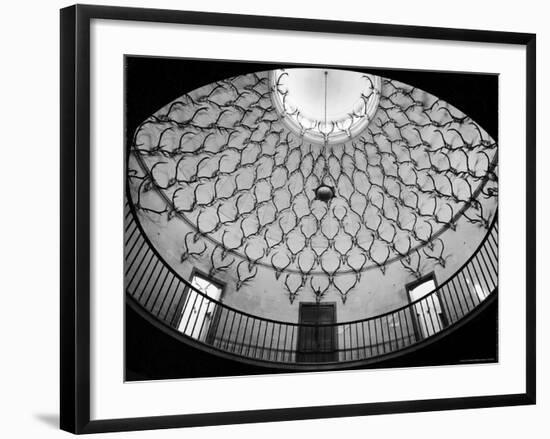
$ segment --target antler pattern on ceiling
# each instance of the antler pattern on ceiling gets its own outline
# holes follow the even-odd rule
[[[344,300],[360,278],[364,270],[377,267],[384,273],[388,263],[399,260],[402,267],[416,277],[420,277],[422,259],[444,267],[448,256],[442,234],[446,229],[454,230],[461,216],[470,223],[487,228],[495,209],[498,192],[497,171],[497,145],[479,125],[451,105],[421,90],[383,77],[378,110],[369,126],[358,136],[340,144],[324,146],[306,141],[286,128],[272,103],[268,71],[234,77],[199,88],[171,103],[143,122],[136,130],[131,150],[128,178],[136,193],[134,201],[136,208],[153,215],[166,215],[168,219],[178,217],[194,228],[186,237],[181,259],[206,256],[212,263],[211,273],[230,269],[238,274],[237,290],[253,278],[259,265],[272,268],[277,278],[286,273],[284,282],[292,302],[301,288],[309,287],[322,297],[329,286],[335,288]],[[328,204],[315,199],[315,191],[327,169],[337,195]],[[347,286],[336,284],[336,275],[353,274]],[[324,286],[310,284],[314,274],[326,275]],[[163,200],[146,196],[152,190]]]

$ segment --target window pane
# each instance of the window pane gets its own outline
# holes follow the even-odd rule
[[[206,339],[214,318],[216,303],[207,298],[217,301],[221,298],[222,289],[217,285],[205,278],[199,275],[194,275],[191,281],[191,285],[206,295],[206,297],[190,289],[188,291],[188,296],[182,313],[182,317],[179,328],[180,331],[189,336],[204,341]]]

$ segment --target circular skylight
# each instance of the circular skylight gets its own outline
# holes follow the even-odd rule
[[[483,235],[476,230],[488,229],[496,211],[498,196],[497,145],[483,128],[451,104],[416,87],[387,78],[371,77],[355,72],[315,69],[312,73],[292,69],[245,74],[203,86],[165,105],[137,129],[127,167],[133,202],[148,228],[146,232],[176,268],[195,265],[226,280],[238,290],[257,279],[278,281],[292,302],[300,290],[313,292],[320,285],[338,292],[344,301],[350,291],[368,291],[361,282],[361,273],[379,267],[381,280],[389,266],[393,275],[418,277],[433,270],[443,270],[443,280],[468,253],[465,249]],[[318,123],[301,135],[294,130],[305,117]],[[324,132],[325,77],[326,81],[327,123],[335,126],[331,133]],[[281,116],[280,105],[296,105]],[[345,108],[358,108],[354,117]]]
[[[344,142],[361,133],[366,127],[377,110],[380,93],[380,78],[376,76],[350,71],[326,69],[278,69],[271,73],[271,82],[273,101],[284,122],[291,130],[310,141],[318,143],[333,143]]]

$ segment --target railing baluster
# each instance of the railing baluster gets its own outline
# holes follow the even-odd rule
[[[426,318],[427,313],[429,317],[429,321],[430,325],[428,326],[426,322],[426,338],[432,335],[436,332],[435,326],[434,324],[432,315],[433,313],[432,309],[430,307],[428,302],[431,297],[432,301],[432,305],[434,305],[433,300],[433,295],[429,295],[431,296],[426,296],[421,299],[422,315],[423,313],[424,318]],[[429,327],[432,329],[432,332],[430,333]]]
[[[488,294],[490,294],[498,282],[493,278],[493,273],[497,274],[497,273],[487,249],[485,248],[484,248],[480,250],[481,256],[482,257],[485,264],[489,279],[490,279],[491,283],[491,287],[488,291]],[[485,254],[487,255],[487,259],[486,261]],[[489,260],[489,263],[487,263],[487,260]]]
[[[373,318],[372,322],[373,324],[374,333],[376,350],[376,355],[382,355],[380,354],[383,353],[382,347],[383,349],[383,347],[380,342],[380,338],[378,334],[378,325],[377,325],[379,318]]]
[[[498,261],[498,257],[497,252],[495,249],[498,249],[498,243],[496,235],[490,234],[489,238],[488,236],[488,242],[489,240],[491,241],[489,247],[494,256],[495,261]]]
[[[269,346],[268,351],[268,358],[271,359],[272,351],[273,340],[274,336],[275,325],[276,324],[272,323],[272,329],[271,333]]]
[[[468,281],[464,272],[464,271],[459,272],[459,277],[461,274],[464,281],[464,285],[468,293],[465,304],[467,308],[468,312],[475,306],[471,297],[471,292]],[[470,301],[472,305],[472,308],[470,308]],[[468,298],[470,299],[468,302]]]
[[[182,286],[183,284],[178,280],[176,283],[173,294],[172,293],[170,301],[166,309],[164,320],[170,322],[170,326],[175,327],[175,318],[178,313],[179,303],[177,304],[175,308],[172,306],[177,296],[178,298],[178,291]],[[183,290],[182,295],[185,295],[185,291],[186,287],[183,285]],[[175,312],[170,316],[171,309]],[[181,302],[181,294],[178,301]]]
[[[411,337],[411,329],[412,325],[409,321],[410,316],[410,312],[409,314],[406,309],[402,309],[403,318],[405,323],[406,331],[406,345],[412,344],[412,342],[414,335],[414,331],[413,329],[413,334]]]
[[[454,298],[455,293],[453,290],[454,287],[450,281],[449,281],[444,284],[443,288],[445,288],[445,296],[447,300],[448,307],[447,320],[447,324],[450,325],[456,320],[458,314],[455,303]]]
[[[201,296],[200,301],[193,326],[190,336],[195,339],[200,340],[200,331],[206,320],[206,315],[203,319],[199,319],[205,298],[205,296]],[[199,320],[201,320],[200,328],[199,333],[195,337],[195,332],[196,326]]]
[[[346,343],[346,328],[344,325],[342,328],[342,333],[344,340],[344,344],[342,354],[344,357],[345,360],[347,356],[348,355]]]
[[[474,294],[470,293],[470,297],[472,301],[472,308],[475,308],[481,301],[480,297],[479,299],[479,294],[476,287],[476,281],[478,285],[479,284],[479,280],[477,276],[472,275],[471,271],[470,270],[470,264],[467,264],[466,269],[467,272],[471,282],[470,283],[472,291],[473,289],[473,293]]]
[[[474,270],[475,273],[479,283],[482,290],[484,297],[480,300],[483,300],[490,294],[491,290],[490,285],[485,274],[484,267],[486,267],[486,262],[483,258],[483,261],[484,265],[482,266],[481,262],[478,258],[479,252],[473,260],[473,261],[477,262],[480,271],[484,282],[484,287],[481,283],[477,270]]]
[[[256,342],[254,348],[254,357],[256,358],[260,358],[263,354],[261,342],[261,337],[262,327],[265,323],[266,322],[262,320],[258,320],[258,322],[257,335],[255,340]]]
[[[397,313],[393,312],[387,316],[390,321],[390,325],[393,330],[393,346],[392,351],[398,350],[399,348],[399,340],[400,338],[398,334],[398,328],[397,330],[398,325],[396,321],[396,314]]]
[[[276,356],[275,354],[276,362],[279,356],[279,345],[281,337],[281,325],[279,322],[278,325],[279,329],[277,337]]]
[[[372,357],[373,355],[373,346],[371,332],[370,326],[371,320],[369,320],[371,319],[367,320],[367,327],[369,342],[369,357]]]
[[[145,307],[151,311],[153,309],[149,309],[147,305],[151,297],[154,293],[157,284],[165,268],[163,265],[161,265],[156,278],[153,284],[149,289],[149,294],[145,300],[144,303],[144,307]]]
[[[229,310],[225,308],[222,308],[222,314],[225,314],[224,321],[220,336],[220,340],[219,345],[220,349],[222,349],[223,343],[226,335],[225,330],[226,327],[229,314]],[[225,312],[225,313],[223,312],[224,310]]]
[[[464,287],[463,282],[458,275],[457,277],[456,275],[456,280],[461,292],[462,300],[459,298],[458,302],[461,308],[462,313],[461,317],[462,317],[467,314],[468,310],[468,304],[465,292],[464,291]],[[464,309],[463,307],[462,305],[464,305]],[[466,311],[463,310],[466,309]]]
[[[189,291],[186,295],[187,297],[183,308],[181,314],[184,315],[186,310],[188,309],[190,301],[190,296]],[[196,293],[192,295],[194,296],[193,304],[191,306],[191,307],[189,315],[191,316],[193,313],[198,295]],[[185,334],[187,333],[187,328],[191,319],[189,317],[182,332]]]
[[[405,340],[404,339],[403,328],[400,315],[401,311],[398,311],[397,314],[399,325],[401,337],[401,347],[404,347]],[[398,350],[399,348],[399,343],[398,345]]]
[[[367,344],[365,335],[364,320],[362,320],[361,323],[362,344],[363,350],[363,358],[367,358]]]
[[[411,320],[416,341],[421,341],[423,337],[422,336],[420,325],[420,320],[418,316],[418,301],[417,303],[409,305],[409,312]]]
[[[230,326],[228,335],[226,337],[226,350],[229,350],[231,339],[234,321],[235,319],[235,313],[233,312],[231,312],[231,324]],[[225,333],[224,334],[225,336]]]
[[[145,250],[146,254],[148,249],[149,250],[146,246],[146,241],[142,239],[140,239],[141,243],[139,247],[131,261],[127,264],[125,274],[125,276],[127,276],[133,265],[137,257],[144,248],[145,248]],[[133,251],[135,246],[138,241],[136,241],[127,255],[126,258],[129,258]]]
[[[459,320],[479,305],[496,288],[498,280],[498,224],[494,221],[487,235],[476,251],[460,269],[432,292],[416,302],[378,316],[356,321],[333,324],[304,324],[300,325],[260,318],[235,310],[212,299],[183,280],[163,261],[149,245],[131,209],[126,207],[124,227],[125,231],[124,252],[126,292],[145,308],[160,319],[174,327],[183,326],[182,333],[205,343],[213,336],[213,343],[220,349],[270,362],[283,363],[295,362],[299,344],[297,331],[304,330],[304,362],[347,361],[353,361],[382,355],[400,350],[439,332],[449,325]],[[188,317],[184,325],[178,325],[183,315]],[[327,337],[331,338],[332,351],[328,350]],[[218,333],[223,319],[223,326]]]
[[[240,347],[239,354],[242,355],[243,350],[246,343],[245,344],[245,340],[247,332],[248,324],[249,320],[249,316],[247,314],[246,316],[245,327],[244,327],[241,345]]]
[[[261,357],[263,358],[265,354],[266,349],[265,346],[266,339],[268,326],[269,326],[269,322],[268,321],[264,321],[265,325],[264,331],[264,335],[262,343]]]
[[[173,283],[176,278],[172,273],[170,273],[171,277],[170,283],[167,288],[166,292],[161,303],[159,307],[159,318],[164,306],[166,300],[170,294],[170,291],[172,287]],[[168,308],[166,311],[166,315],[168,312]],[[173,301],[173,297],[172,295],[172,299]],[[166,320],[166,316],[165,314],[165,318]]]
[[[459,298],[459,294],[458,289],[455,283],[455,278],[451,278],[451,282],[453,286],[454,290],[454,297],[456,300],[460,309],[460,317],[457,313],[456,320],[458,320],[464,316],[465,314],[462,306],[462,302]],[[458,280],[457,278],[457,282],[458,284]]]
[[[249,343],[247,349],[247,357],[253,345],[253,339],[254,329],[256,324],[256,320],[254,317],[252,320],[252,327],[250,332],[250,336]]]
[[[160,286],[157,294],[155,297],[155,299],[151,305],[150,309],[153,313],[154,312],[155,306],[158,299],[163,290],[163,288],[170,274],[170,270],[166,270],[166,273]]]
[[[125,241],[124,246],[126,250],[126,248],[138,230],[138,228],[134,223],[134,227],[132,231]],[[133,245],[139,240],[140,234],[138,233]],[[126,236],[126,233],[125,234]],[[132,247],[133,249],[133,246]]]
[[[137,266],[135,271],[127,285],[128,285],[129,288],[132,284],[136,276],[141,272],[140,280],[145,274],[146,270],[151,262],[153,258],[154,253],[148,248],[145,249],[145,254],[141,259],[138,266]],[[150,257],[146,266],[146,269],[142,271],[140,271],[142,265],[145,259],[145,258],[150,255]],[[138,281],[139,285],[140,281]]]
[[[411,318],[411,314],[409,309],[407,309],[402,311],[404,311],[404,317],[406,325],[407,331],[407,345],[412,343],[411,342],[411,335],[410,330],[411,332],[411,326],[413,329],[413,337],[415,337],[414,327],[415,329],[415,327],[413,323],[408,320]]]
[[[488,286],[487,294],[491,294],[494,289],[495,284],[496,286],[496,281],[494,277],[494,272],[493,274],[494,267],[492,262],[487,248],[483,248],[479,250],[480,255],[480,259],[482,259],[485,270],[487,282],[487,288]],[[481,265],[481,260],[480,263]]]
[[[390,324],[389,319],[387,314],[385,317],[387,336],[388,334],[388,351],[391,352],[392,352],[393,348],[392,344],[392,340]]]
[[[140,296],[140,302],[144,293],[148,290],[150,295],[155,286],[158,279],[159,275],[162,270],[163,266],[162,264],[159,265],[160,261],[157,259],[148,279],[143,288],[142,292]],[[149,287],[149,281],[150,283],[155,275],[157,276],[154,281],[152,285],[152,286]],[[148,299],[145,299],[143,305],[146,306],[146,303]],[[159,271],[157,274],[157,269],[159,269]]]
[[[155,258],[155,262],[151,271],[144,286],[141,291],[138,298],[138,301],[141,301],[141,298],[145,289],[144,287],[147,285],[159,262],[159,260]],[[138,282],[139,285],[141,285],[141,281],[144,275],[147,273],[149,265],[148,265],[146,269],[143,273]],[[153,261],[153,256],[151,256],[151,261]]]
[[[359,324],[355,323],[353,325],[355,328],[355,343],[354,352],[358,353],[357,354],[357,358],[358,360],[360,356],[359,351],[359,345],[360,347],[359,340]]]
[[[297,331],[297,327],[296,325],[292,325],[291,341],[290,346],[290,352],[292,352],[296,353],[297,350],[294,346],[294,337],[296,329]],[[296,354],[295,353],[294,359],[294,363],[296,360]],[[290,358],[290,361],[292,361],[292,358]]]
[[[178,281],[172,297],[170,305],[167,307],[166,316],[172,326],[178,329],[179,320],[182,316],[182,312],[185,301],[188,300],[188,287],[184,284],[182,282]],[[171,306],[177,297],[176,307]],[[173,311],[171,317],[169,317],[169,312]],[[181,293],[177,292],[181,289]]]

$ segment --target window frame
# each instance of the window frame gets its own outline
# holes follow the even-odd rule
[[[408,303],[409,305],[413,303],[411,296],[411,291],[429,280],[433,280],[434,286],[435,284],[436,295],[439,301],[441,312],[439,314],[442,326],[442,330],[449,326],[449,320],[447,314],[447,312],[440,294],[438,281],[434,271],[432,271],[423,275],[419,278],[406,284],[405,287]],[[415,337],[418,341],[422,340],[420,328],[418,326],[417,316],[416,316],[414,311],[415,307],[409,307],[411,315]]]
[[[221,290],[218,302],[222,303],[226,290],[227,283],[218,279],[195,267],[193,267],[189,276],[188,282],[192,285],[193,280],[195,277],[199,277],[216,286]],[[175,325],[176,330],[180,326],[183,315],[183,308],[192,289],[189,285],[186,285],[185,289],[175,311],[175,315],[178,317]],[[220,308],[216,305],[214,308],[211,325],[206,336],[206,342],[210,344],[212,327],[218,324]]]

